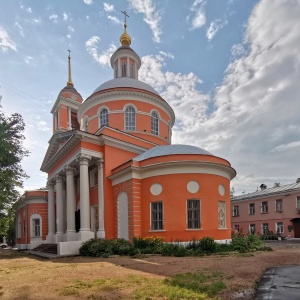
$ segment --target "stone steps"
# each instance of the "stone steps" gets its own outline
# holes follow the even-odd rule
[[[42,244],[33,249],[31,250],[34,251],[44,252],[46,253],[57,254],[57,244]]]

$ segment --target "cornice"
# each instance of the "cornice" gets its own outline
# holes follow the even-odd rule
[[[51,110],[52,115],[53,114],[57,108],[59,102],[63,102],[62,103],[71,107],[78,110],[79,106],[80,108],[81,103],[80,103],[75,100],[58,95],[57,99],[54,104]]]
[[[211,162],[207,161],[186,161],[179,161],[163,162],[141,167],[135,166],[130,166],[108,177],[112,182],[113,185],[115,185],[133,178],[138,179],[143,179],[156,176],[160,176],[174,174],[206,174],[215,175],[219,176],[224,177],[230,180],[234,178],[236,174],[235,170],[229,166],[224,165]]]
[[[98,104],[119,100],[133,100],[149,103],[157,106],[164,110],[169,116],[171,120],[171,126],[173,126],[175,121],[175,115],[173,110],[169,104],[165,100],[159,96],[147,91],[143,92],[143,90],[139,90],[132,87],[133,90],[124,90],[120,87],[111,90],[105,93],[105,90],[92,95],[83,102],[79,108],[77,114],[78,120],[81,120],[84,115],[86,111]],[[116,100],[117,96],[122,96],[122,99],[117,99]],[[136,99],[132,98],[133,95]],[[125,95],[125,99],[124,98]]]

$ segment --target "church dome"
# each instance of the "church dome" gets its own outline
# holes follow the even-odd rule
[[[126,87],[127,88],[133,88],[143,90],[150,92],[159,96],[159,93],[153,88],[149,85],[139,80],[128,77],[120,77],[108,81],[100,85],[92,94],[109,89]]]
[[[186,154],[193,155],[191,154],[209,155],[214,156],[211,153],[201,148],[194,146],[189,145],[173,144],[175,145],[159,146],[150,149],[145,152],[134,158],[132,159],[135,161],[142,161],[150,158],[177,154]]]

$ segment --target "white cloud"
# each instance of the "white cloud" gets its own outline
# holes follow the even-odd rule
[[[12,41],[7,32],[3,27],[0,27],[0,48],[3,52],[7,52],[8,50],[12,50],[17,51],[17,46],[15,42],[13,41]]]
[[[116,50],[117,49],[115,45],[113,44],[110,45],[109,49],[105,51],[100,54],[98,54],[98,45],[100,41],[100,37],[96,36],[92,36],[88,41],[86,41],[85,45],[88,52],[99,64],[105,66],[109,66],[110,64],[110,59],[112,55]]]
[[[153,41],[159,43],[162,32],[160,27],[161,15],[160,11],[157,11],[155,5],[152,0],[145,1],[143,0],[128,0],[130,4],[134,10],[136,12],[144,14],[144,18],[143,19],[149,26],[152,32],[153,36]]]
[[[106,17],[111,20],[113,23],[119,24],[123,23],[118,19],[117,18],[117,17],[109,15]]]
[[[198,127],[206,118],[206,114],[208,97],[204,95],[197,89],[197,85],[201,83],[201,81],[194,73],[185,74],[169,72],[163,72],[163,65],[166,58],[173,58],[173,55],[167,54],[160,52],[157,56],[150,55],[142,58],[142,65],[139,74],[139,80],[146,82],[155,88],[167,102],[171,105],[175,112],[177,122],[173,130],[175,134],[179,130],[184,132],[187,128]]]
[[[29,56],[27,56],[25,57],[25,61],[27,64],[31,64],[31,62],[33,59],[33,57]]]
[[[40,24],[41,22],[41,18],[34,18],[31,20],[33,24]]]
[[[68,15],[65,11],[63,14],[63,20],[66,21],[67,21],[69,16]]]
[[[49,16],[49,20],[53,20],[53,23],[57,23],[58,15],[57,14],[53,14]]]
[[[114,5],[106,3],[105,1],[104,3],[104,9],[105,11],[110,12],[114,11]]]
[[[21,36],[24,37],[25,37],[23,29],[21,25],[20,25],[17,21],[14,25],[18,28]]]
[[[68,26],[68,30],[72,32],[76,31],[75,30],[72,26]]]
[[[207,38],[209,41],[215,36],[217,32],[227,24],[227,20],[223,21],[219,19],[217,19],[210,23],[209,29],[208,27],[206,34]]]
[[[32,10],[29,6],[26,10],[27,12],[32,13]]]
[[[85,4],[90,5],[92,5],[93,4],[93,0],[83,0]]]
[[[206,17],[204,9],[204,6],[206,2],[201,0],[195,0],[190,8],[190,9],[194,14],[192,20],[192,25],[191,29],[193,30],[194,29],[200,28],[204,26],[206,22]],[[190,18],[190,16],[188,16],[188,21]]]
[[[197,144],[216,154],[228,159],[237,169],[239,176],[232,184],[238,187],[244,183],[239,178],[246,178],[252,174],[257,180],[276,174],[286,182],[292,177],[299,178],[300,160],[292,159],[297,157],[299,152],[300,120],[299,115],[299,102],[300,88],[299,81],[300,59],[300,32],[297,28],[300,28],[300,2],[283,2],[279,0],[270,1],[262,0],[256,6],[247,23],[245,38],[249,51],[233,61],[228,67],[223,83],[217,88],[214,100],[215,110],[198,128],[186,128],[180,132],[176,133],[175,138],[181,142],[192,143],[197,140]]]
[[[241,44],[236,44],[232,46],[231,53],[233,58],[237,58],[246,54],[247,52],[245,48],[245,45]]]

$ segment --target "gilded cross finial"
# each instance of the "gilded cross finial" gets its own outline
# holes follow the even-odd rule
[[[129,14],[128,16],[126,11],[121,11],[124,15],[124,27],[126,27],[127,26],[126,21],[126,17],[129,17]]]
[[[71,60],[70,54],[71,50],[66,50],[69,52],[68,59],[68,80],[67,85],[69,86],[73,86],[71,72],[71,64],[70,60]]]

